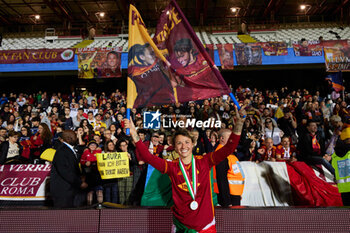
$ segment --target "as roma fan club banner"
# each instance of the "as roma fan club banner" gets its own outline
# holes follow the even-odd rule
[[[178,102],[185,102],[199,100],[229,94],[230,90],[221,75],[218,69],[198,38],[182,12],[176,2],[172,0],[164,10],[160,17],[155,34],[153,39],[159,49],[165,56],[170,63],[172,72],[170,77],[171,83],[175,89],[175,96]]]
[[[121,69],[121,57],[122,47],[115,47],[109,48],[77,48],[78,60],[78,77],[83,79],[104,78],[118,78],[122,76]]]
[[[288,51],[287,44],[284,42],[275,42],[269,41],[271,42],[260,42],[260,44],[264,52],[264,55],[269,56],[284,56],[288,55]]]
[[[341,71],[346,72],[350,72],[350,48],[347,40],[339,40],[335,41],[324,41],[322,44],[324,48],[324,54],[325,58],[326,70],[328,72],[336,72]]]
[[[223,44],[216,44],[221,64],[221,68],[225,70],[232,70],[234,69],[233,58],[233,44],[227,44],[221,45]]]
[[[102,179],[110,179],[128,177],[130,176],[129,163],[129,159],[127,153],[128,152],[115,152],[111,153],[100,153],[96,154],[97,162],[97,166],[100,173]]]
[[[0,166],[0,200],[11,200],[15,201],[30,200],[45,200],[45,188],[46,180],[50,175],[51,165],[41,164],[43,165],[25,164],[14,164],[12,165],[4,165]]]
[[[292,42],[295,55],[296,56],[322,56],[322,47],[319,41],[312,41],[302,40],[298,42],[296,41]]]
[[[262,51],[261,47],[259,43],[250,43],[246,44],[242,43],[237,43],[239,44],[235,44],[235,52],[238,66],[239,65],[245,65],[243,66],[252,65],[261,65],[262,63]]]
[[[129,23],[128,73],[127,88],[127,108],[137,108],[172,103],[176,103],[175,92],[170,80],[170,75],[168,71],[170,65],[161,53],[149,35],[142,19],[136,8],[130,4]]]
[[[0,64],[9,64],[30,63],[48,63],[69,62],[73,62],[75,53],[73,49],[24,49],[22,50],[6,50],[0,51]]]

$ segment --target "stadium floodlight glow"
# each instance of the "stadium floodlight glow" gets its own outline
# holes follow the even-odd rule
[[[100,17],[104,17],[105,16],[105,12],[100,12],[99,15]]]
[[[40,19],[40,15],[36,15],[34,16],[36,20],[39,20]]]
[[[233,13],[236,13],[238,10],[239,9],[235,7],[231,7],[233,8],[230,8]]]

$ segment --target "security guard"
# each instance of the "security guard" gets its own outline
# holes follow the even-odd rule
[[[213,177],[214,175],[214,192],[218,194],[218,200],[219,204],[223,207],[236,206],[240,206],[241,197],[244,187],[244,182],[245,178],[244,173],[236,156],[234,155],[230,155],[214,168]],[[216,149],[217,151],[226,144],[231,132],[229,129],[224,129],[219,132],[219,141],[220,143]]]
[[[336,143],[335,151],[332,156],[332,165],[335,170],[335,176],[338,188],[341,195],[344,206],[350,206],[350,127],[346,127],[348,128],[343,129],[340,136],[340,140]]]

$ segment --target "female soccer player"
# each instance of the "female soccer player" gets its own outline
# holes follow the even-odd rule
[[[173,232],[195,232],[208,233],[216,232],[215,224],[214,209],[211,195],[210,172],[211,168],[219,163],[234,152],[239,142],[241,132],[244,121],[236,109],[236,123],[233,132],[231,134],[227,144],[221,149],[215,152],[210,153],[203,156],[194,157],[192,151],[194,143],[194,139],[187,130],[183,129],[177,130],[173,137],[173,143],[175,150],[179,155],[179,159],[172,161],[168,161],[155,156],[150,153],[147,148],[138,137],[133,121],[125,120],[125,127],[130,129],[130,133],[136,143],[136,147],[144,161],[150,164],[162,173],[166,173],[170,178],[172,183],[172,195],[174,202],[172,209],[174,215],[173,224]]]

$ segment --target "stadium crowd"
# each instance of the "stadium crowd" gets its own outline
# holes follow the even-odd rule
[[[140,205],[141,198],[146,179],[147,165],[143,162],[135,149],[135,144],[126,133],[123,120],[126,116],[126,95],[118,90],[110,94],[85,91],[78,93],[54,93],[50,95],[41,91],[35,94],[23,93],[2,94],[0,101],[0,139],[1,143],[0,164],[27,163],[42,164],[47,162],[39,157],[48,148],[58,148],[62,141],[61,135],[64,130],[74,130],[78,139],[75,150],[80,160],[82,175],[87,184],[86,195],[87,204],[104,201],[132,205]],[[242,107],[247,113],[240,142],[235,154],[240,161],[254,161],[258,163],[264,161],[303,161],[311,165],[321,164],[334,174],[334,170],[330,162],[335,146],[343,128],[350,123],[350,110],[348,106],[349,96],[338,93],[330,88],[322,97],[319,91],[299,90],[290,90],[286,87],[276,90],[259,90],[240,87],[233,91]],[[166,118],[174,122],[188,119],[221,121],[221,128],[216,125],[206,128],[189,128],[196,140],[193,155],[201,155],[214,151],[219,143],[220,129],[233,129],[236,119],[234,105],[228,96],[224,96],[200,101],[140,109],[132,109],[131,116],[141,139],[153,155],[172,160],[179,158],[173,148],[171,137],[176,128],[166,128],[163,124],[159,130],[143,129],[143,112],[148,111],[155,111],[159,109],[162,114],[161,118]],[[97,169],[96,152],[128,152],[131,177],[109,180],[102,180]]]

